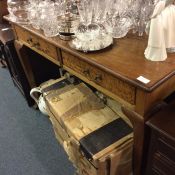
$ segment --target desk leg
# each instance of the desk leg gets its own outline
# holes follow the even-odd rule
[[[33,74],[31,65],[29,61],[28,54],[26,53],[26,49],[24,45],[19,41],[16,40],[15,43],[15,47],[19,58],[23,68],[28,81],[30,85],[31,90],[34,87],[36,87],[36,84],[35,79]]]
[[[142,117],[138,114],[124,107],[122,107],[122,109],[125,115],[129,118],[133,125],[134,137],[134,146],[133,151],[134,149],[133,161],[133,165],[134,175],[141,175],[142,171],[141,169],[142,165],[143,152],[144,140],[144,133],[145,131],[144,126],[145,128],[144,122],[144,118]]]

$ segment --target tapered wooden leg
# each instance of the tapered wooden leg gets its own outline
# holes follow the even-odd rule
[[[122,107],[122,109],[125,115],[129,118],[133,125],[134,139],[133,157],[133,167],[134,175],[141,175],[142,160],[143,154],[144,138],[144,118],[136,113],[127,109],[127,108]]]
[[[26,76],[28,81],[31,88],[36,87],[36,84],[34,76],[31,65],[29,61],[30,59],[28,58],[28,54],[26,53],[26,49],[23,44],[24,43],[20,43],[22,42],[16,40],[14,44],[15,44],[15,47],[20,61]]]

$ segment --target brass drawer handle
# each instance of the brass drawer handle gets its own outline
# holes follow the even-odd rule
[[[40,48],[40,50],[46,54],[49,54],[49,50]]]
[[[27,43],[31,44],[32,42],[33,44],[33,39],[31,37],[27,39]]]
[[[38,42],[36,43],[34,43],[33,46],[34,47],[37,49],[40,49],[40,43]]]
[[[100,83],[102,80],[102,75],[98,75],[95,77],[95,81],[98,83]]]
[[[44,53],[49,54],[49,50],[46,49],[45,48]]]
[[[91,70],[87,69],[83,71],[83,73],[85,76],[89,76],[90,75],[90,71]]]

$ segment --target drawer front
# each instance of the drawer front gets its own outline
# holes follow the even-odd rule
[[[88,63],[85,62],[74,56],[69,54],[69,53],[63,51],[62,53],[63,63],[65,66],[75,71],[83,76],[89,80],[94,82],[96,84],[104,88],[110,92],[116,95],[122,99],[133,105],[135,104],[135,88],[124,82],[105,72]]]
[[[166,155],[167,158],[174,162],[175,165],[175,147],[174,147],[175,145],[173,145],[169,142],[167,141],[170,141],[162,136],[159,138],[158,139],[158,145],[157,143],[158,147],[157,150],[161,153],[165,155]]]
[[[57,53],[57,50],[55,46],[45,41],[39,37],[24,29],[18,26],[15,26],[16,36],[17,34],[18,40],[22,40],[24,42],[32,49],[36,49],[40,53],[46,55],[47,55],[55,60],[58,60],[59,61]]]
[[[157,170],[157,172],[161,173],[159,174],[168,175],[174,175],[175,173],[175,166],[174,162],[173,162],[164,155],[158,152],[157,151],[154,155],[153,160],[153,170]]]

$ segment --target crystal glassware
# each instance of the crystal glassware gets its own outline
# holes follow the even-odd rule
[[[29,10],[28,13],[28,18],[30,22],[31,25],[36,29],[40,29],[40,14],[39,16],[40,12],[37,6],[31,6],[27,9]]]
[[[106,19],[107,9],[107,4],[110,3],[106,0],[82,0],[77,4],[80,17],[80,23],[77,28],[75,32],[75,36],[76,38],[72,40],[69,44],[72,48],[86,52],[89,51],[94,51],[106,48],[107,47],[113,43],[113,39],[111,34],[106,26],[107,23],[105,23],[107,18]]]
[[[11,20],[18,23],[24,24],[28,24],[28,4],[29,4],[28,0],[8,0],[7,3],[8,9],[10,16]]]
[[[29,0],[28,11],[28,18],[31,25],[36,29],[40,29],[40,11],[39,6],[40,0]]]
[[[131,28],[132,26],[132,22],[131,17],[129,11],[130,13],[131,0],[113,0],[111,7],[111,11],[109,20],[110,20],[111,25],[112,29],[113,29],[112,34],[114,38],[121,38],[125,36]]]
[[[57,15],[56,11],[55,4],[53,1],[47,0],[45,1],[44,1],[39,4],[40,12],[40,28],[44,31],[44,35],[48,37],[53,37],[57,35],[58,35],[59,31],[59,28]]]
[[[142,36],[145,31],[147,23],[150,21],[151,17],[152,14],[154,9],[155,5],[158,1],[154,0],[147,0],[143,1],[141,6],[140,9],[140,15],[138,25],[138,35],[141,36]]]
[[[175,47],[171,47],[173,48],[167,48],[167,53],[175,53]]]
[[[58,23],[57,16],[48,16],[44,19],[45,23],[46,24],[43,24],[42,28],[44,32],[44,35],[47,37],[53,37],[58,35],[59,33]]]
[[[73,0],[67,0],[63,1],[59,1],[62,3],[58,3],[57,8],[60,6],[61,8],[62,6],[62,10],[60,11],[59,12],[58,18],[59,22],[59,35],[61,39],[66,40],[70,40],[74,37],[75,29],[76,29],[78,24],[79,24],[79,20],[77,6],[77,1]]]
[[[132,24],[131,18],[130,18],[126,16],[115,16],[117,17],[113,17],[112,22],[113,33],[112,34],[114,38],[121,38],[125,37],[131,28]]]

